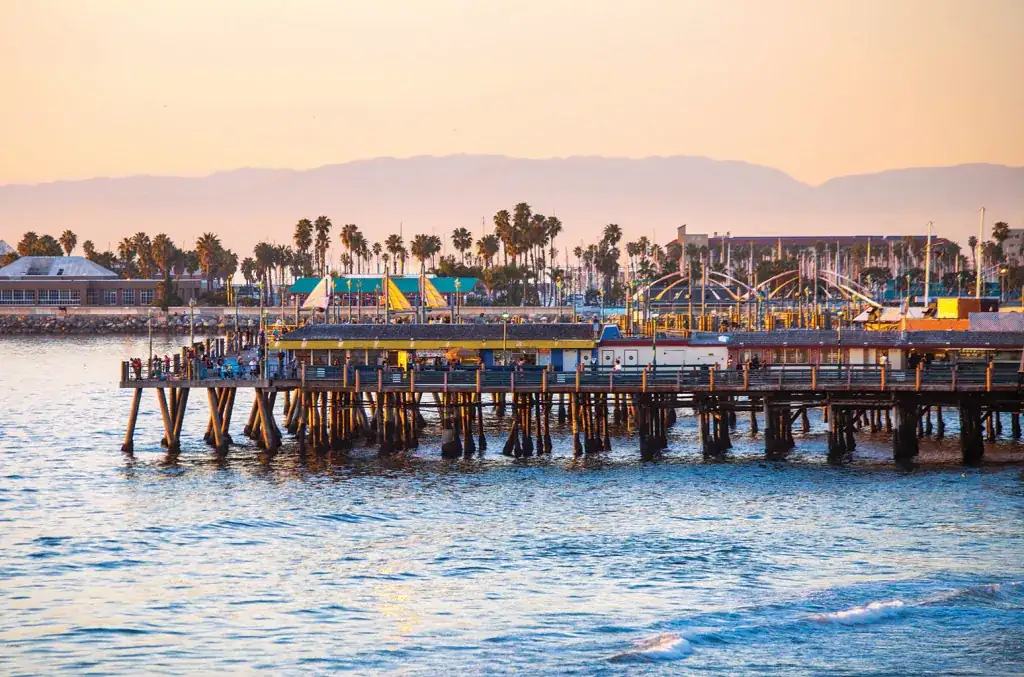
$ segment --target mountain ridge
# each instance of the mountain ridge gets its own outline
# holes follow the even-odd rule
[[[697,156],[653,156],[645,158],[586,156],[534,159],[494,155],[460,155],[369,158],[305,169],[239,168],[198,176],[135,175],[0,186],[0,237],[16,243],[25,229],[54,233],[69,228],[101,248],[137,231],[165,232],[184,244],[208,229],[218,233],[230,248],[247,253],[260,238],[288,242],[296,220],[327,213],[336,225],[357,222],[371,240],[381,240],[404,223],[404,231],[447,233],[459,226],[469,227],[478,238],[481,216],[488,231],[493,213],[525,199],[540,213],[557,214],[567,229],[561,244],[587,240],[594,229],[612,221],[623,226],[627,240],[646,235],[664,243],[674,236],[676,225],[689,224],[692,232],[732,232],[736,234],[812,234],[819,231],[921,233],[930,219],[939,234],[961,240],[976,232],[978,206],[988,207],[986,234],[992,222],[1002,220],[1024,227],[1024,167],[979,163],[934,167],[910,167],[836,177],[812,186],[779,169],[737,160],[719,160]]]

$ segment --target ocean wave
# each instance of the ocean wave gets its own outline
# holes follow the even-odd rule
[[[655,636],[638,640],[634,642],[630,650],[617,654],[609,659],[612,662],[657,662],[678,660],[687,657],[692,651],[692,647],[688,641],[677,633],[662,633]]]
[[[1020,596],[1024,595],[1024,582],[1017,581],[974,585],[946,592],[927,600],[922,603],[932,605],[954,600],[964,600],[982,603],[998,603],[1015,601]]]
[[[822,623],[829,623],[845,625],[857,625],[868,624],[894,617],[903,613],[906,607],[905,603],[899,600],[872,602],[866,605],[830,613],[813,615],[812,620]]]

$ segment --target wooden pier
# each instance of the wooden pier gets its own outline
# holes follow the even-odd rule
[[[122,450],[131,453],[143,390],[154,390],[164,426],[163,446],[178,452],[190,391],[206,388],[208,415],[205,442],[222,453],[234,442],[230,432],[237,389],[251,389],[255,397],[242,433],[267,451],[279,450],[285,434],[294,436],[301,451],[324,452],[351,448],[356,442],[376,445],[382,454],[418,447],[423,423],[422,410],[437,410],[442,425],[441,454],[446,457],[470,455],[487,448],[483,430],[485,411],[508,417],[508,434],[501,452],[514,457],[551,452],[551,419],[570,425],[575,454],[588,454],[610,449],[609,420],[637,432],[640,456],[648,459],[667,446],[667,431],[684,409],[696,416],[702,451],[710,457],[728,452],[738,416],[749,416],[751,434],[762,431],[766,458],[782,458],[794,445],[794,425],[809,432],[809,410],[820,409],[827,429],[829,459],[840,463],[854,452],[858,430],[891,434],[894,461],[912,462],[922,436],[944,437],[947,417],[958,416],[963,463],[976,465],[984,459],[984,445],[1002,434],[1000,413],[1010,413],[1012,439],[1020,439],[1021,375],[1014,365],[976,364],[897,370],[873,366],[835,365],[794,365],[757,369],[676,368],[627,371],[503,371],[499,370],[407,371],[360,367],[300,367],[296,379],[149,378],[122,364],[120,386],[134,391]],[[279,424],[274,415],[277,398],[283,399],[283,421]]]

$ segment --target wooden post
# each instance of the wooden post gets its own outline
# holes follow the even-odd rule
[[[165,432],[164,442],[164,446],[170,446],[172,441],[172,429],[173,429],[164,388],[158,388],[157,392],[160,409]]]
[[[133,439],[142,393],[142,388],[136,388],[133,392],[132,401],[126,431],[124,442],[121,448],[121,452],[132,453],[134,448],[133,443]],[[126,371],[127,362],[123,364]]]
[[[481,394],[482,376],[482,369],[477,369],[475,376],[475,387],[476,393]],[[482,397],[481,400],[482,403]]]
[[[227,445],[222,436],[222,420],[220,408],[220,398],[215,388],[209,387],[207,389],[209,407],[213,425],[212,430],[213,437],[216,449],[219,451],[226,451]]]
[[[645,368],[642,373],[642,392],[646,393],[647,391],[647,371]]]
[[[811,370],[811,390],[816,392],[817,388],[817,365],[812,365]]]
[[[886,365],[883,364],[881,367],[880,376],[880,389],[885,392],[886,389],[886,384],[887,372]]]
[[[986,366],[985,378],[986,392],[991,391],[992,379],[992,364],[990,363]]]
[[[743,373],[743,386],[744,390],[749,390],[749,363],[744,364]]]
[[[921,364],[918,364],[915,371],[915,390],[919,392],[921,388],[922,366]]]
[[[409,392],[415,392],[415,370],[410,368],[409,373]]]
[[[714,391],[715,383],[715,365],[711,365],[709,372],[709,387],[710,391]]]
[[[542,380],[541,389],[543,393],[547,393],[547,389],[548,373],[546,369],[542,373]]]

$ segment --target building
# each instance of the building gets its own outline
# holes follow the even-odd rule
[[[685,272],[688,261],[688,246],[692,245],[698,249],[709,246],[709,236],[706,234],[699,234],[687,233],[687,224],[677,227],[677,236],[676,241],[680,247],[680,272]]]
[[[0,257],[5,256],[8,254],[15,252],[15,249],[9,245],[6,241],[0,239]]]
[[[0,306],[147,306],[153,303],[160,279],[121,279],[113,272],[83,257],[76,256],[54,257],[25,256],[0,269]],[[198,296],[203,280],[192,279],[176,281],[179,296],[186,299]]]
[[[1003,243],[1003,252],[1007,263],[1012,266],[1019,267],[1024,266],[1024,229],[1011,229],[1009,231],[1009,235]]]

